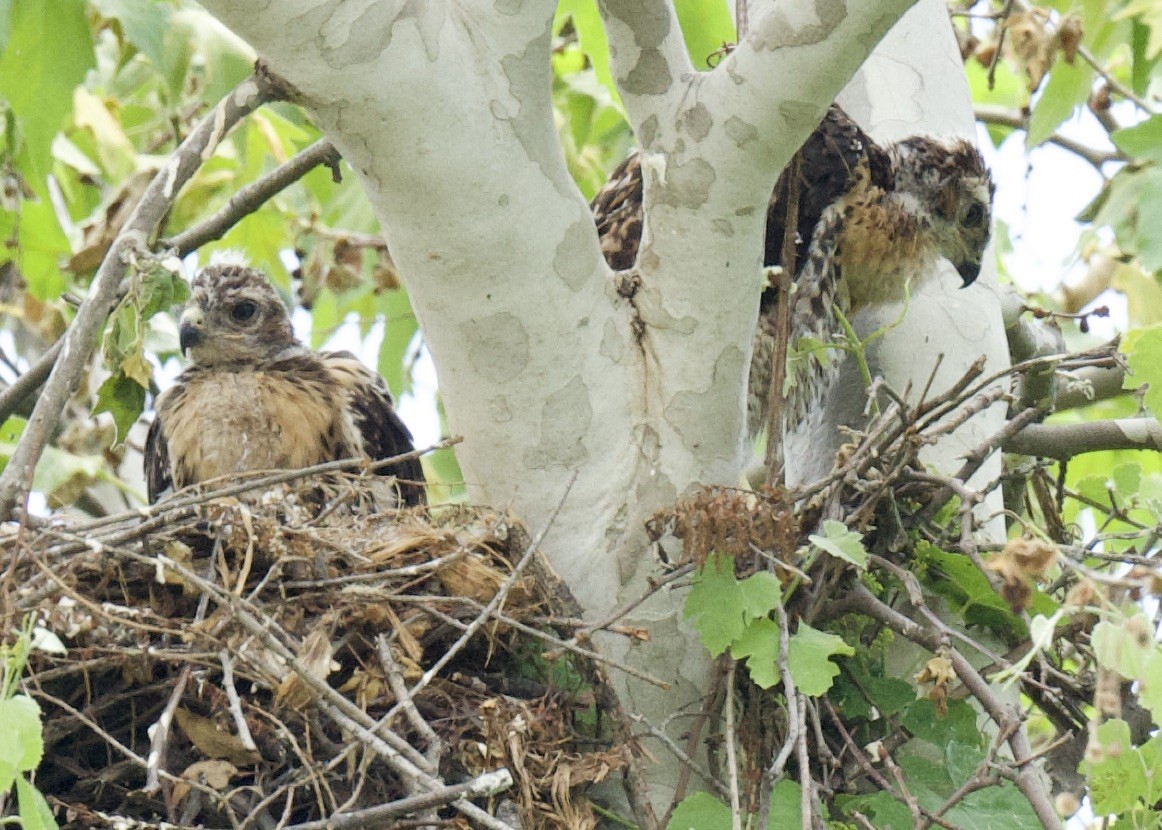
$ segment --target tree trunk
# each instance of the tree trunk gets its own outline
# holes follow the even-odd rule
[[[701,484],[736,484],[748,453],[742,444],[745,382],[757,312],[765,208],[778,173],[891,24],[916,0],[751,2],[749,37],[712,73],[695,73],[688,61],[671,4],[662,0],[605,0],[602,7],[623,99],[644,154],[647,218],[638,265],[642,285],[632,303],[619,295],[599,250],[588,207],[569,177],[558,146],[549,97],[552,5],[514,2],[383,2],[204,0],[203,5],[253,45],[275,73],[285,79],[356,172],[371,199],[435,361],[451,428],[466,438],[457,450],[472,500],[511,509],[536,533],[562,504],[542,548],[590,615],[597,617],[639,595],[654,565],[643,520]],[[881,139],[916,132],[971,132],[969,96],[942,2],[924,0],[843,95],[851,113]],[[873,358],[896,389],[923,388],[939,351],[945,355],[935,390],[983,352],[997,365],[1004,361],[1004,342],[991,268],[976,287],[957,293],[944,278],[912,297],[906,321],[881,342]],[[668,693],[635,681],[623,685],[626,706],[657,722],[701,696],[709,657],[681,619],[681,594],[663,591],[635,610],[627,624],[649,627],[651,643],[601,642],[604,650],[674,684]],[[960,452],[994,428],[1001,412],[979,416],[932,454],[932,462],[947,470]],[[830,464],[829,456],[797,442],[791,462],[799,479]],[[658,751],[655,799],[666,799],[678,768]],[[828,403],[828,422],[850,415],[862,395]]]

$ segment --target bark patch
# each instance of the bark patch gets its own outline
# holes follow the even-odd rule
[[[574,292],[579,291],[593,271],[593,225],[591,221],[578,220],[567,229],[561,242],[557,247],[553,262],[553,269],[557,276]]]
[[[759,135],[756,127],[740,118],[732,115],[725,123],[725,131],[732,141],[739,147],[743,147],[753,141],[758,139]]]
[[[713,118],[708,108],[703,103],[697,103],[680,117],[680,126],[687,131],[694,140],[700,141],[708,135],[713,125]]]
[[[744,354],[737,346],[729,346],[723,350],[716,361],[710,384],[702,392],[686,391],[675,393],[665,410],[665,417],[694,456],[704,463],[714,460],[730,460],[734,454],[735,441],[742,414],[739,390],[743,379]]]
[[[788,46],[799,46],[816,44],[825,40],[847,16],[847,6],[845,0],[815,0],[814,7],[817,20],[810,22],[791,20],[781,7],[777,6],[770,13],[769,25],[763,26],[761,31],[755,33],[754,40],[755,47],[773,50]]]
[[[578,374],[563,387],[549,395],[542,408],[541,417],[540,439],[537,445],[526,450],[522,459],[527,469],[549,469],[554,467],[573,468],[588,461],[588,452],[583,443],[583,436],[588,433],[592,420],[593,413],[589,398],[589,390]]]
[[[670,32],[670,16],[663,5],[644,4],[637,0],[610,0],[605,4],[609,14],[622,22],[633,31],[639,52],[637,61],[621,80],[626,93],[637,95],[663,95],[672,85],[673,78],[659,47]]]
[[[507,311],[475,320],[466,321],[460,325],[461,334],[472,347],[467,352],[473,369],[486,380],[493,383],[505,382],[519,375],[528,364],[530,347],[528,335],[519,318]]]
[[[665,184],[660,187],[661,194],[659,201],[671,206],[696,210],[708,200],[710,188],[717,177],[713,168],[705,159],[695,158],[683,164],[671,163],[667,166]]]

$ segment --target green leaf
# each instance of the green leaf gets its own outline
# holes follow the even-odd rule
[[[801,788],[798,782],[784,778],[773,789],[770,802],[770,811],[766,830],[783,830],[801,827]]]
[[[1079,60],[1073,66],[1059,59],[1054,65],[1035,105],[1030,116],[1026,142],[1028,147],[1033,147],[1047,140],[1067,118],[1073,114],[1074,108],[1085,101],[1089,93],[1093,76],[1093,68]]]
[[[704,566],[696,575],[684,608],[684,618],[698,616],[695,625],[706,647],[716,656],[734,643],[753,619],[764,617],[780,602],[781,593],[777,579],[769,572],[759,572],[740,582],[734,576],[733,557],[711,554]]]
[[[580,47],[592,66],[598,80],[608,91],[612,99],[620,107],[620,97],[612,76],[608,42],[595,0],[561,0],[557,7],[555,29],[559,29],[560,23],[567,17],[571,17],[577,34]]]
[[[861,684],[865,690],[881,716],[888,717],[901,711],[907,706],[916,702],[916,689],[910,684],[900,679],[888,677],[867,677]]]
[[[171,9],[167,4],[159,2],[141,2],[141,0],[89,0],[103,17],[118,19],[124,31],[126,39],[149,59],[160,72],[166,66],[165,36],[169,23]]]
[[[1150,272],[1162,270],[1162,168],[1152,167],[1142,172],[1142,184],[1137,205],[1136,235],[1133,240],[1142,267]]]
[[[96,403],[93,410],[93,414],[107,411],[112,415],[117,429],[117,442],[123,442],[128,432],[144,409],[146,390],[136,381],[118,372],[110,376],[99,388]]]
[[[1110,138],[1117,147],[1128,156],[1146,159],[1162,165],[1162,116],[1154,115],[1137,125],[1117,130],[1110,134]]]
[[[788,668],[799,691],[809,696],[822,695],[830,689],[835,677],[839,674],[839,668],[828,658],[838,655],[854,655],[855,651],[841,637],[815,629],[800,621],[797,631],[790,639],[788,650]]]
[[[781,601],[781,586],[778,579],[773,573],[766,571],[758,571],[739,583],[739,601],[746,621],[764,617],[772,611]]]
[[[1104,619],[1094,627],[1091,637],[1094,654],[1101,665],[1116,672],[1127,680],[1136,680],[1142,676],[1149,660],[1160,648],[1153,638],[1153,629],[1144,614],[1135,611],[1128,619],[1112,622]]]
[[[1095,814],[1102,815],[1128,812],[1144,800],[1150,805],[1158,800],[1162,781],[1162,766],[1156,765],[1151,768],[1146,765],[1142,751],[1132,746],[1129,726],[1124,720],[1110,720],[1097,727],[1094,742],[1086,754],[1087,759],[1080,766],[1080,770],[1087,774],[1090,794]],[[1157,758],[1159,737],[1155,737],[1147,744],[1155,744],[1146,754]]]
[[[5,700],[0,700],[0,723],[4,723],[4,729],[0,731],[0,792],[7,792],[18,774],[35,770],[40,763],[44,750],[40,708],[34,700],[26,695],[17,695]]]
[[[705,646],[715,656],[721,654],[735,641],[745,628],[746,622],[739,604],[739,594],[738,583],[734,573],[733,557],[711,554],[703,568],[698,571],[685,602],[684,618],[697,617],[695,625]]]
[[[906,729],[920,739],[941,747],[953,742],[969,745],[980,742],[980,732],[976,724],[976,713],[970,704],[961,700],[949,701],[947,713],[940,717],[936,711],[935,704],[927,698],[914,701],[905,708],[901,720]]]
[[[12,5],[8,41],[0,61],[0,93],[20,120],[23,137],[22,155],[27,159],[27,171],[38,191],[51,163],[51,144],[72,104],[72,91],[84,78],[86,71],[95,64],[92,41],[83,3],[78,0],[23,0]]]
[[[746,658],[746,666],[753,682],[762,689],[769,689],[778,684],[781,677],[777,662],[780,650],[780,630],[778,625],[770,619],[763,617],[752,621],[743,632],[730,646],[731,655],[736,659]]]
[[[1139,330],[1128,333],[1122,342],[1121,351],[1128,354],[1128,364],[1132,374],[1126,379],[1125,388],[1135,388],[1144,384],[1149,384],[1145,394],[1145,403],[1158,419],[1162,420],[1162,325],[1143,330]]]
[[[687,797],[675,808],[665,830],[730,830],[732,823],[730,808],[708,793],[698,792]]]
[[[832,520],[824,520],[824,536],[810,535],[809,539],[817,547],[838,558],[848,562],[862,570],[867,568],[868,553],[862,544],[862,534],[848,529],[843,523]]]
[[[21,775],[16,781],[20,820],[23,830],[57,830],[57,826],[52,811],[43,795]]]

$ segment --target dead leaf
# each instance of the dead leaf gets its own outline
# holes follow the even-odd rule
[[[188,781],[195,781],[219,791],[223,791],[229,787],[231,779],[239,773],[238,769],[223,759],[198,761],[192,764],[181,773],[182,781],[175,783],[173,793],[175,803],[181,804],[192,788]]]
[[[333,659],[333,650],[330,640],[333,624],[333,618],[325,621],[310,632],[301,643],[298,656],[312,677],[324,682],[331,672],[338,670],[339,666]],[[284,677],[277,690],[275,702],[277,706],[287,706],[293,709],[301,709],[317,697],[315,692],[294,669],[290,669]]]
[[[1049,27],[1049,12],[1037,7],[1010,15],[1006,24],[1009,44],[1014,57],[1024,70],[1029,80],[1029,91],[1036,90],[1051,67],[1057,46],[1057,42]]]
[[[181,730],[197,749],[209,759],[222,759],[236,766],[251,766],[259,760],[258,753],[245,747],[238,736],[222,728],[212,719],[194,713],[180,706],[175,713],[175,720]]]
[[[1072,66],[1083,39],[1084,35],[1082,22],[1076,14],[1069,14],[1060,21],[1057,31],[1057,37],[1064,61]]]

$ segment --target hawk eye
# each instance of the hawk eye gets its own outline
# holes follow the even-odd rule
[[[966,213],[963,219],[963,226],[971,228],[976,227],[980,225],[983,219],[983,207],[979,204],[973,204]]]
[[[233,320],[237,322],[246,322],[253,318],[257,311],[257,304],[250,300],[244,300],[237,303],[231,308],[230,315]]]

